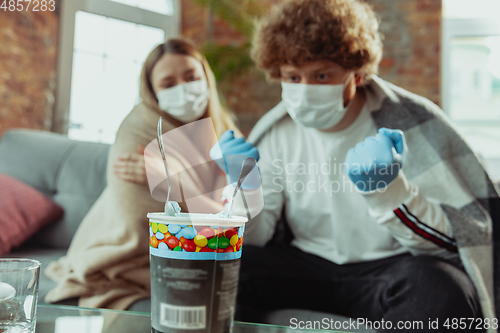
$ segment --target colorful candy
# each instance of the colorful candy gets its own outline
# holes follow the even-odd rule
[[[199,232],[200,235],[204,236],[208,239],[209,239],[215,236],[216,233],[214,229],[208,227],[203,229]]]
[[[233,228],[231,228],[224,231],[224,236],[229,239],[233,238],[232,237],[236,235],[237,237],[238,232]]]
[[[173,249],[179,245],[179,241],[175,236],[171,236],[167,238],[166,243],[167,244],[169,248]]]
[[[180,240],[181,238],[182,236],[183,238],[183,230],[181,230],[175,234],[175,237]]]
[[[218,241],[219,248],[225,249],[226,248],[230,245],[229,240],[228,238],[223,236],[224,237],[220,237],[219,242]]]
[[[156,237],[154,235],[151,239],[151,246],[155,248],[159,247],[158,246],[158,241]]]
[[[236,244],[235,246],[237,251],[239,251],[241,248],[243,241],[243,235]]]
[[[202,247],[204,248],[201,248],[199,252],[213,252],[215,251],[207,247]]]
[[[162,233],[166,233],[168,232],[168,228],[167,225],[163,224],[158,224],[158,231]]]
[[[178,233],[181,229],[180,225],[172,224],[168,226],[168,228],[169,232],[173,235]]]
[[[239,239],[237,234],[235,234],[231,237],[230,238],[230,245],[232,246],[236,246],[237,243]]]
[[[217,249],[217,242],[218,238],[216,237],[212,238],[208,241],[208,242],[207,246],[211,249],[213,250]]]
[[[161,250],[189,252],[210,252],[227,253],[240,251],[242,246],[244,226],[240,227],[219,227],[214,226],[208,227],[203,227],[188,225],[153,223],[152,221],[149,228],[150,240],[150,246]]]
[[[197,235],[197,231],[192,227],[187,227],[183,229],[182,230],[183,236],[187,239],[193,239]]]
[[[187,240],[186,238],[186,240],[182,242],[182,248],[188,252],[195,252],[196,248],[196,247],[195,243],[191,240]]]
[[[204,236],[199,234],[194,237],[194,242],[198,247],[202,248],[206,246],[207,246],[208,242],[207,238]]]
[[[224,249],[219,248],[217,251],[219,253],[227,253],[234,252],[234,249],[232,247],[228,247]]]

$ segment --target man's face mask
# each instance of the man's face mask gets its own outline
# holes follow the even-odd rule
[[[182,122],[191,122],[200,118],[205,112],[208,104],[209,94],[208,86],[206,80],[199,80],[177,85],[173,87],[162,90],[157,93],[159,108],[164,111],[172,117]]]
[[[295,122],[304,126],[319,129],[328,129],[336,125],[344,116],[349,106],[344,107],[343,92],[350,79],[352,74],[350,74],[344,84],[333,85],[321,84],[313,84],[291,83],[282,82],[282,99],[289,114]]]

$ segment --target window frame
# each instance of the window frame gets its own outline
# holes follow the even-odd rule
[[[69,127],[71,94],[71,88],[73,64],[75,21],[76,12],[81,11],[138,24],[161,29],[165,32],[165,39],[179,36],[181,30],[180,13],[181,9],[180,0],[172,0],[173,4],[173,15],[167,15],[161,14],[109,0],[66,0],[61,3],[59,38],[59,46],[57,66],[57,91],[52,126],[52,131],[57,133],[68,134]]]
[[[500,21],[493,18],[443,18],[442,39],[441,66],[442,70],[441,89],[441,106],[444,112],[448,115],[450,114],[450,92],[451,58],[450,52],[451,40],[455,37],[478,37],[496,35],[500,36]],[[454,123],[458,125],[484,127],[496,127],[500,126],[500,120],[496,121],[480,120],[456,120],[452,119]]]

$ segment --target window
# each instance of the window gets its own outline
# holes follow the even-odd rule
[[[139,76],[142,65],[150,50],[155,46],[163,42],[165,34],[163,30],[89,13],[80,11],[76,12],[70,107],[70,122],[68,132],[69,138],[84,141],[92,141],[113,143],[119,126],[125,117],[139,101]]]
[[[155,12],[160,14],[171,15],[173,14],[173,4],[171,0],[111,0],[117,2],[134,7],[135,7]]]
[[[500,1],[496,0],[477,0],[473,1],[467,0],[443,0],[443,15],[445,19],[451,19],[490,18],[498,18],[498,14],[500,11]]]
[[[166,39],[179,35],[175,8],[176,3],[172,0],[140,1],[143,8],[149,3],[148,10],[138,7],[139,1],[127,1],[126,5],[116,1],[104,0],[90,0],[86,2],[75,0],[67,0],[62,9],[61,22],[63,26],[61,34],[60,57],[58,72],[58,95],[54,131],[68,134],[69,138],[77,140],[109,143],[113,143],[119,126],[126,116],[139,101],[139,77],[143,62],[151,50]]]
[[[450,84],[448,88],[450,93],[449,112],[451,118],[463,124],[467,121],[471,121],[500,123],[500,36],[491,36],[487,37],[455,37],[450,40],[450,73],[451,77]]]
[[[478,155],[483,158],[486,168],[494,180],[500,180],[500,60],[500,21],[495,16],[500,10],[500,0],[479,0],[474,2],[459,0],[444,0],[443,5],[444,13],[443,28],[442,76],[442,103],[443,109],[455,123],[458,129]]]

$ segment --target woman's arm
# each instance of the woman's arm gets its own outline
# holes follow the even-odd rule
[[[145,147],[139,144],[137,148],[137,153],[127,153],[119,156],[118,161],[114,163],[113,168],[114,174],[120,179],[142,185],[147,185],[147,178],[145,166],[144,162],[145,160],[144,155],[144,151]]]

